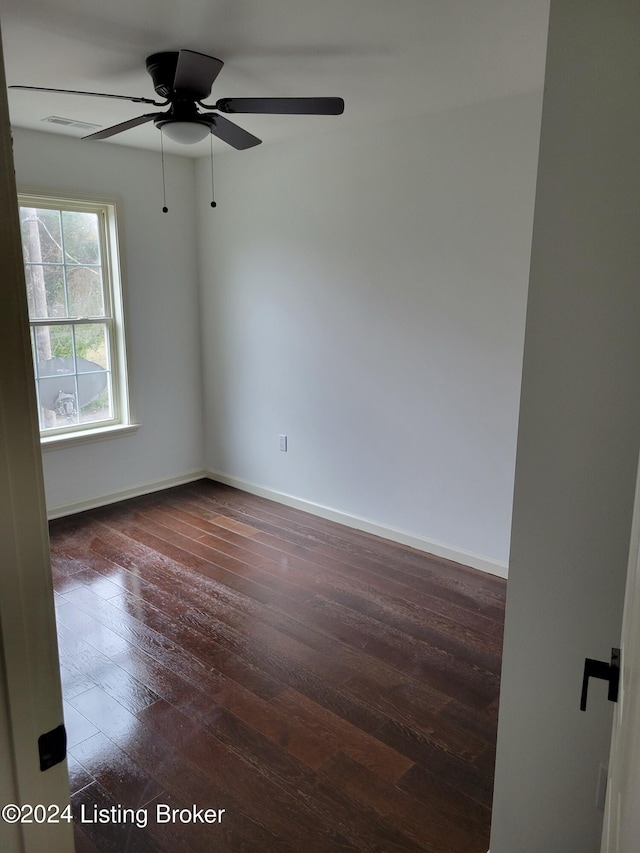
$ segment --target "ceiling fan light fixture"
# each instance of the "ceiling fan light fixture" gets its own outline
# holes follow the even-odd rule
[[[159,125],[168,138],[180,144],[194,144],[203,140],[210,134],[210,126],[204,123],[195,121],[174,121],[168,120]]]

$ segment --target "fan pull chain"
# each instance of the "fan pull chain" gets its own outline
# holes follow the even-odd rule
[[[210,204],[212,208],[216,208],[216,203],[214,199],[214,182],[213,159],[213,134],[210,134],[210,149],[211,171],[211,190],[212,200]]]
[[[160,127],[161,137],[161,152],[162,172],[163,194],[163,204],[162,213],[168,213],[168,208],[166,204],[166,194],[165,173],[164,154],[163,135],[163,131]]]

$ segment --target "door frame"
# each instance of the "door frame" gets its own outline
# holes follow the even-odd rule
[[[4,790],[15,796],[17,805],[57,806],[61,812],[70,802],[69,782],[66,761],[43,772],[40,768],[38,737],[63,723],[62,701],[41,454],[30,342],[9,114],[0,32],[0,256],[4,272],[0,306],[0,481],[3,485],[0,494],[0,678],[2,682],[0,720],[2,739],[10,745],[10,761],[5,763]],[[64,821],[54,823],[9,824],[0,820],[0,837],[3,850],[36,853],[72,853],[74,848],[72,823]]]
[[[640,467],[639,463],[636,485],[621,635],[621,673],[618,700],[614,713],[608,775],[601,853],[635,853],[640,830],[640,812],[638,808],[640,800],[640,553]]]

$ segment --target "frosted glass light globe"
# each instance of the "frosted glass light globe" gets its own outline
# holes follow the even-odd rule
[[[203,140],[209,135],[210,129],[208,125],[198,122],[168,121],[162,125],[162,130],[168,138],[178,143],[185,144],[193,144]]]

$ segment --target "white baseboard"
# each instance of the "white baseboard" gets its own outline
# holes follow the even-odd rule
[[[209,473],[203,470],[198,470],[181,475],[147,482],[139,485],[115,492],[99,495],[79,502],[51,507],[47,506],[47,516],[50,520],[96,508],[146,494],[166,489],[208,477]]]
[[[505,579],[508,574],[508,566],[495,560],[410,533],[354,515],[268,488],[221,472],[208,470],[204,473],[210,479],[239,489],[356,529],[412,547],[416,549]]]

